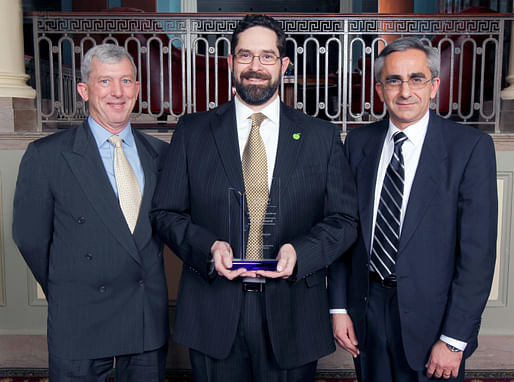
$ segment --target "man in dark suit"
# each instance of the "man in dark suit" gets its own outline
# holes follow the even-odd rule
[[[464,381],[464,361],[476,348],[481,316],[491,287],[495,258],[497,214],[496,168],[493,142],[489,136],[477,130],[441,118],[429,111],[430,100],[435,97],[439,84],[439,53],[416,38],[403,38],[393,42],[382,51],[375,64],[376,90],[388,109],[390,119],[350,131],[345,144],[347,156],[355,176],[359,198],[360,236],[348,257],[343,257],[331,267],[329,274],[329,293],[334,332],[337,342],[356,358],[356,367],[361,381],[423,381],[440,378]]]
[[[14,201],[13,238],[48,299],[48,326],[49,372],[51,381],[107,381],[116,359],[115,379],[123,381],[163,381],[167,344],[169,334],[167,289],[163,264],[161,241],[153,235],[149,214],[162,156],[168,145],[131,128],[129,121],[139,90],[134,62],[123,48],[106,44],[91,48],[84,57],[81,69],[83,82],[78,84],[78,92],[89,105],[90,116],[82,125],[38,140],[29,145],[20,166]]]
[[[317,359],[335,350],[331,333],[325,277],[327,268],[356,238],[356,202],[355,187],[343,151],[339,130],[335,125],[312,118],[281,103],[278,96],[278,84],[290,61],[285,55],[285,36],[278,22],[265,15],[246,16],[238,25],[232,37],[232,53],[228,58],[237,94],[234,100],[211,111],[182,117],[175,132],[154,198],[156,207],[151,216],[161,238],[184,261],[173,334],[174,340],[189,347],[195,381],[308,381],[314,379]],[[239,253],[239,244],[230,240],[229,222],[238,221],[237,208],[229,208],[229,202],[237,205],[238,199],[229,193],[231,189],[247,192],[250,227],[248,246],[260,252],[264,259],[279,259],[276,271],[231,269],[234,253]],[[268,212],[262,231],[262,244],[251,245],[252,226],[257,220],[250,210],[254,182],[263,186]],[[264,175],[250,177],[246,168],[248,155],[265,156]],[[265,117],[259,127],[250,121],[258,111]],[[255,154],[252,146],[260,141],[261,150]],[[211,258],[214,270],[209,268]]]

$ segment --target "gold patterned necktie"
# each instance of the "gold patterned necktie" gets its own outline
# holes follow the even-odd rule
[[[255,113],[251,115],[252,125],[250,133],[242,157],[242,165],[247,203],[250,219],[250,229],[247,246],[246,258],[250,260],[257,260],[263,258],[263,244],[262,235],[263,227],[268,201],[268,184],[267,163],[266,150],[259,131],[261,123],[267,117],[261,113]]]
[[[116,184],[117,185],[119,201],[123,214],[131,232],[133,233],[137,222],[141,201],[141,194],[138,182],[134,172],[124,153],[122,146],[122,137],[114,135],[107,140],[114,146],[114,169]]]

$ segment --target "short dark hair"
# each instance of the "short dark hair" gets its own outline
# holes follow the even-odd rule
[[[239,34],[248,29],[254,27],[259,26],[267,28],[275,32],[277,36],[277,46],[279,53],[280,57],[284,57],[286,54],[286,37],[281,25],[280,22],[269,16],[260,14],[254,14],[245,16],[242,20],[241,19],[233,32],[231,43],[231,53],[235,55],[235,49],[238,43]]]
[[[397,52],[413,49],[422,51],[426,54],[428,66],[431,73],[432,77],[439,77],[440,63],[440,56],[437,48],[426,45],[419,39],[414,37],[404,37],[393,41],[385,47],[375,61],[374,67],[375,77],[376,81],[381,81],[381,75],[383,70],[385,59],[388,55]]]

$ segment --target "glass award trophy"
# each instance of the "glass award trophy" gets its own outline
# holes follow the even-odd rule
[[[268,199],[266,212],[264,217],[261,238],[263,259],[256,260],[247,258],[247,244],[251,223],[247,205],[246,194],[236,189],[230,188],[228,192],[229,220],[229,242],[233,251],[234,256],[231,270],[243,268],[249,271],[262,270],[268,270],[275,271],[278,262],[275,258],[277,252],[273,250],[273,245],[267,244],[271,241],[265,239],[270,236],[270,228],[278,224],[279,208],[278,203]],[[273,187],[279,187],[278,183]],[[268,258],[271,254],[274,258]]]

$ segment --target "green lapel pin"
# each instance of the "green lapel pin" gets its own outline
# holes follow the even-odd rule
[[[299,133],[294,133],[292,136],[294,140],[299,140],[301,136],[301,134]]]

